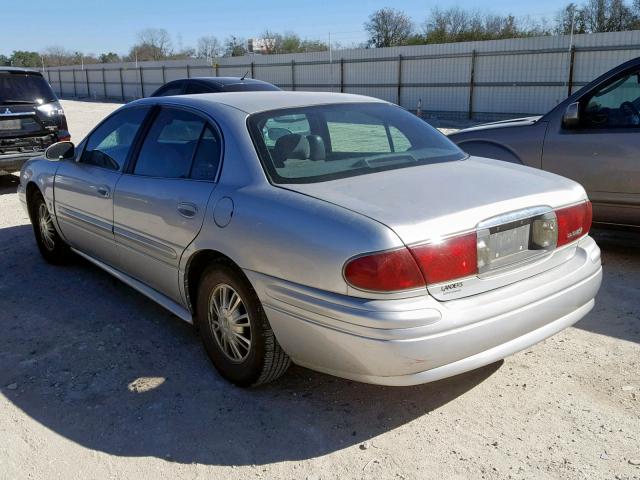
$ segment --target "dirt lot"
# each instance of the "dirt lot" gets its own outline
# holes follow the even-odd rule
[[[93,266],[79,259],[65,268],[46,265],[37,252],[30,225],[16,198],[16,176],[3,176],[0,185],[0,479],[177,478],[414,479],[484,478],[489,479],[640,479],[640,235],[628,233],[596,232],[602,250],[606,272],[595,310],[573,328],[493,366],[435,383],[409,388],[384,388],[342,380],[295,367],[277,383],[247,391],[230,386],[215,373],[191,327]],[[115,105],[64,101],[74,139],[78,139]]]

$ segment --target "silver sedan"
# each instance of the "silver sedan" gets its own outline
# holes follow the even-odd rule
[[[286,371],[291,362],[334,375],[370,383],[400,385],[424,383],[480,367],[532,345],[578,321],[592,309],[602,276],[599,248],[588,235],[592,209],[582,186],[560,176],[518,165],[467,156],[447,138],[411,114],[386,102],[355,95],[295,92],[240,92],[143,99],[123,106],[97,126],[77,147],[67,141],[51,146],[43,158],[31,160],[21,170],[19,196],[31,218],[38,247],[46,260],[60,264],[74,251],[198,327],[209,356],[223,377],[243,387],[272,381]]]

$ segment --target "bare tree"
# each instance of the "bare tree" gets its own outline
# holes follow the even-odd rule
[[[161,60],[172,55],[172,46],[171,37],[165,29],[152,28],[148,28],[138,32],[138,43],[133,46],[129,54],[130,60],[136,59],[141,60]]]
[[[413,31],[413,24],[410,18],[404,12],[391,8],[383,8],[370,15],[369,20],[365,22],[364,27],[369,36],[368,45],[375,48],[397,46],[406,44],[411,36]]]
[[[61,66],[68,65],[73,63],[73,53],[72,53],[60,46],[51,46],[44,49],[41,54],[44,59],[45,64],[48,66]]]
[[[222,46],[218,39],[214,36],[203,36],[198,39],[197,43],[196,56],[199,58],[204,58],[209,60],[220,56],[222,52]]]

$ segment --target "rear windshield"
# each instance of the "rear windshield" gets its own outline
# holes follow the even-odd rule
[[[35,74],[16,73],[0,72],[0,104],[22,103],[29,102],[37,104],[49,103],[57,99],[49,84],[42,76]]]
[[[416,116],[396,106],[378,103],[354,103],[350,104],[336,104],[277,110],[251,115],[248,120],[249,129],[261,161],[272,183],[311,183],[427,164],[460,160],[466,158],[465,154],[445,136]]]
[[[223,86],[223,91],[227,92],[250,91],[278,91],[281,89],[273,85],[266,83],[237,83],[233,84],[227,84]]]

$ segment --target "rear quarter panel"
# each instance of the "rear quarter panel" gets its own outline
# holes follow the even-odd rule
[[[467,153],[471,155],[501,160],[513,163],[517,163],[541,169],[542,161],[542,150],[547,127],[547,123],[539,121],[531,125],[521,126],[507,126],[488,128],[469,129],[452,134],[448,137]]]

